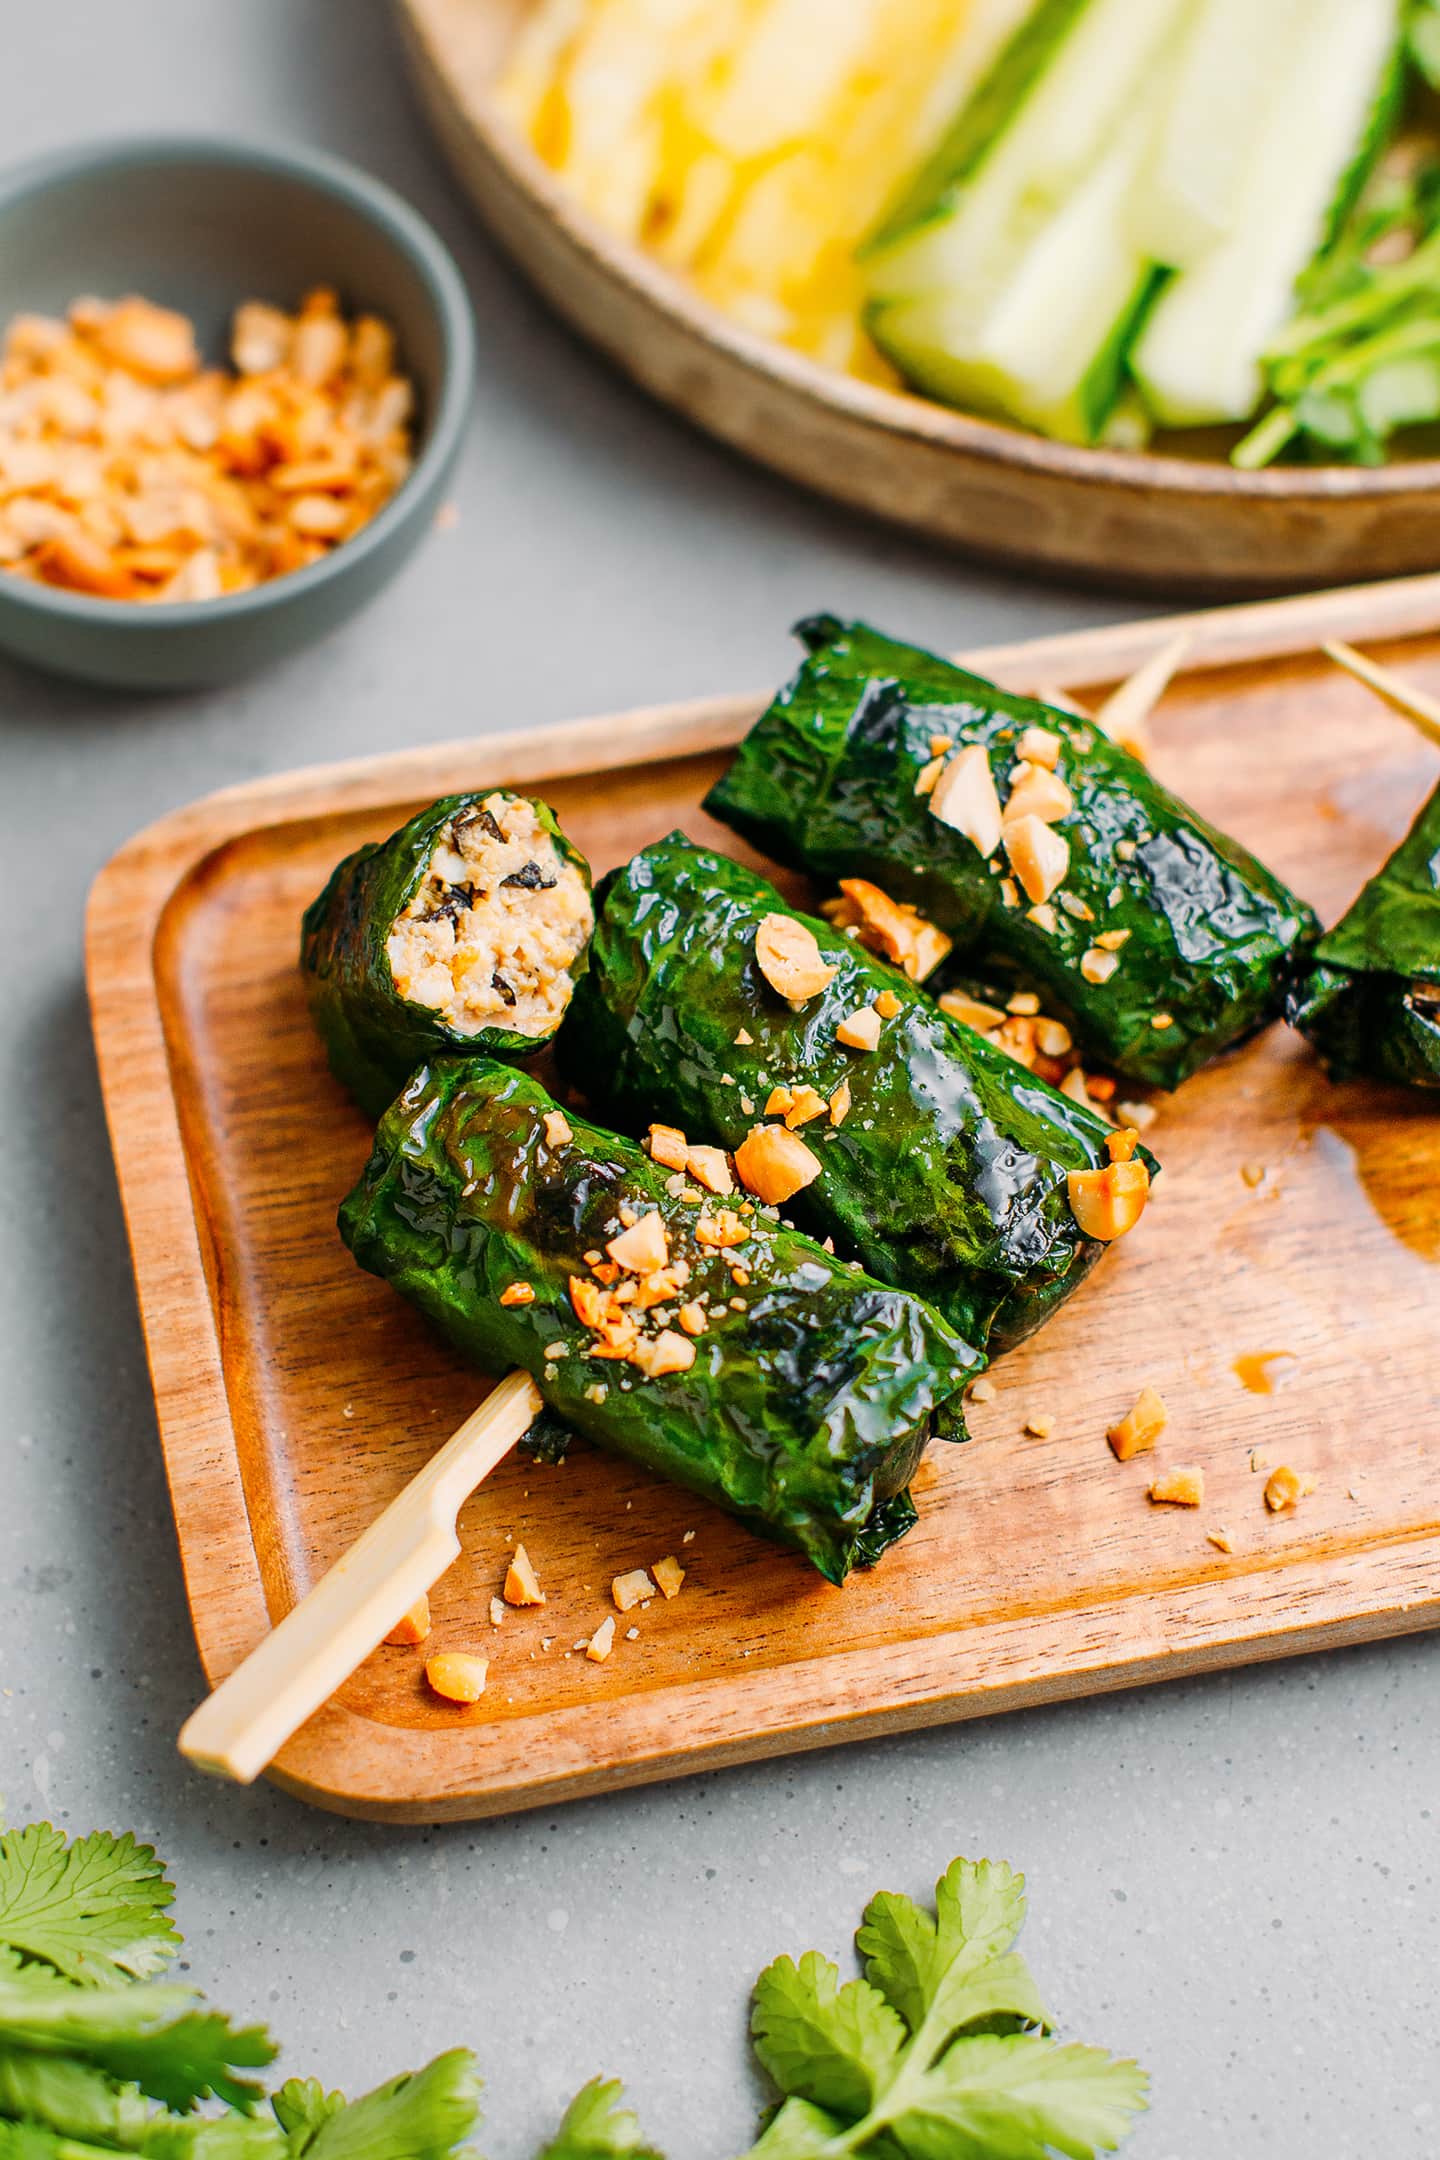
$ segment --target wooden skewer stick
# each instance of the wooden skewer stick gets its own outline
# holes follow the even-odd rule
[[[179,1736],[180,1753],[210,1773],[248,1785],[461,1552],[455,1523],[462,1503],[526,1432],[544,1406],[533,1379],[517,1370],[501,1382],[356,1542],[188,1719]]]
[[[1194,642],[1193,633],[1184,630],[1152,652],[1151,656],[1094,711],[1094,723],[1117,744],[1143,759],[1150,748],[1146,722],[1189,653]]]
[[[1326,641],[1321,648],[1327,657],[1368,686],[1430,741],[1440,747],[1440,701],[1406,682],[1402,677],[1372,661],[1343,641]]]

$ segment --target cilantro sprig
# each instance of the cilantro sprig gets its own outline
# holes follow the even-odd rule
[[[837,1968],[818,1954],[775,1960],[758,1981],[751,2022],[756,2053],[786,2100],[753,2150],[752,2160],[830,2160],[865,2151],[885,2160],[1042,2160],[1053,2151],[1077,2160],[1115,2149],[1146,2102],[1148,2079],[1138,2066],[1093,2048],[1060,2044],[1024,1959],[1013,1947],[1026,1913],[1023,1878],[1002,1863],[955,1860],[937,1885],[933,1915],[902,1896],[881,1892],[867,1907],[856,1941],[866,1976],[841,1985]]]
[[[239,2026],[163,1973],[182,1941],[168,1911],[175,1893],[151,1847],[103,1832],[72,1841],[42,1823],[0,1835],[0,2160],[477,2160],[468,2142],[479,2121],[480,2078],[471,2052],[456,2048],[352,2101],[310,2079],[292,2079],[268,2095],[258,2078],[277,2053],[263,2026]],[[748,2160],[1049,2160],[1087,2160],[1114,2149],[1145,2102],[1147,2079],[1135,2064],[1053,2038],[1053,2024],[1015,1942],[1025,1916],[1024,1879],[1003,1864],[955,1860],[937,1885],[934,1912],[887,1892],[870,1901],[855,1941],[865,1971],[848,1981],[819,1953],[777,1960],[759,1977],[751,2022],[756,2053],[783,2097]],[[659,2160],[615,2082],[595,2079],[581,2089],[536,2160]]]

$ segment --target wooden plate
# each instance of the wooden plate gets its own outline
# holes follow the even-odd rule
[[[707,430],[791,479],[917,532],[992,559],[1042,566],[1071,580],[1200,595],[1253,593],[1392,576],[1433,566],[1440,532],[1440,459],[1402,462],[1377,470],[1341,466],[1241,472],[1222,462],[1058,444],[849,377],[748,332],[698,298],[681,280],[589,219],[497,110],[489,89],[526,0],[398,0],[413,71],[439,142],[493,234],[555,307],[643,386]]]
[[[496,1812],[721,1764],[1434,1624],[1440,1617],[1440,1383],[1433,1352],[1440,1279],[1440,1118],[1421,1098],[1326,1083],[1301,1041],[1279,1027],[1186,1085],[1148,1136],[1167,1168],[1153,1210],[1040,1337],[1004,1361],[969,1448],[935,1447],[916,1481],[921,1525],[873,1571],[838,1591],[722,1514],[581,1445],[558,1471],[511,1460],[464,1509],[463,1555],[434,1591],[435,1647],[482,1647],[492,1658],[490,1691],[472,1712],[454,1712],[426,1694],[417,1651],[379,1649],[284,1751],[271,1774],[292,1792],[345,1813],[424,1820]],[[284,775],[209,797],[139,834],[98,877],[89,906],[88,970],[96,1033],[194,1625],[208,1680],[219,1681],[372,1519],[484,1389],[395,1294],[353,1266],[334,1232],[335,1207],[366,1159],[370,1130],[328,1075],[305,1015],[296,966],[298,916],[339,855],[444,791],[504,782],[542,789],[599,872],[673,826],[716,839],[696,804],[758,705],[733,698]],[[1158,728],[1158,769],[1332,916],[1378,864],[1436,778],[1436,753],[1311,650],[1319,635],[1400,638],[1399,663],[1440,688],[1440,577],[1197,618],[1200,661],[1168,697]],[[1013,686],[1092,689],[1134,667],[1174,626],[1150,623],[971,656]],[[1198,1514],[1150,1506],[1147,1458],[1117,1466],[1103,1435],[1146,1381],[1161,1387],[1173,1414],[1160,1459],[1203,1463],[1207,1504]],[[673,1551],[690,1570],[679,1599],[636,1614],[603,1667],[572,1653],[606,1610],[611,1577]],[[551,1600],[544,1610],[487,1621],[512,1537],[525,1540]],[[1250,1451],[1318,1473],[1319,1489],[1292,1514],[1267,1517]],[[1234,1361],[1272,1351],[1273,1395],[1248,1392]],[[1037,1413],[1055,1418],[1052,1438],[1021,1437]],[[1228,1557],[1205,1539],[1220,1524],[1233,1536]]]

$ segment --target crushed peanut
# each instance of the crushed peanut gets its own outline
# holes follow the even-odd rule
[[[934,788],[944,768],[945,760],[942,755],[936,755],[920,768],[915,781],[913,793],[918,796],[929,794]]]
[[[986,747],[973,743],[948,760],[929,794],[929,810],[936,819],[967,837],[985,859],[993,855],[1001,840],[1002,813]]]
[[[1055,909],[1048,901],[1037,903],[1027,909],[1027,916],[1043,931],[1051,935],[1056,934],[1059,926]]]
[[[977,1403],[987,1403],[995,1398],[997,1391],[995,1381],[983,1375],[973,1382],[969,1389],[969,1398]]]
[[[1026,1434],[1032,1437],[1042,1439],[1050,1437],[1055,1429],[1055,1418],[1046,1412],[1027,1417],[1024,1428]]]
[[[643,1276],[665,1265],[669,1255],[668,1236],[663,1219],[657,1211],[652,1210],[608,1242],[606,1248],[611,1259],[628,1272]]]
[[[910,980],[923,983],[950,951],[952,940],[924,918],[912,905],[895,903],[882,889],[864,879],[845,879],[840,882],[840,898],[827,903],[824,911],[838,930],[854,929],[861,944],[898,964]]]
[[[782,1204],[820,1175],[821,1161],[797,1134],[783,1127],[763,1126],[754,1128],[735,1153],[735,1168],[743,1186],[763,1202],[774,1205]]]
[[[838,970],[824,961],[813,933],[794,917],[773,913],[764,916],[755,935],[755,958],[761,973],[776,993],[792,1004],[801,1004],[826,989]]]
[[[988,1034],[1003,1023],[1005,1015],[1002,1009],[975,998],[960,990],[942,992],[937,1001],[941,1010],[954,1020],[978,1032]]]
[[[1152,1017],[1150,1025],[1154,1031],[1167,1031],[1174,1024],[1173,1017],[1167,1013],[1161,1013]]]
[[[423,1594],[411,1605],[385,1637],[386,1644],[401,1646],[413,1646],[425,1640],[431,1632],[431,1621],[428,1594]]]
[[[333,292],[322,288],[307,295],[295,317],[253,301],[235,311],[230,349],[239,375],[204,366],[188,318],[134,296],[113,303],[78,299],[64,319],[20,314],[9,325],[0,367],[0,563],[13,575],[107,598],[147,602],[206,600],[242,590],[314,562],[367,523],[410,472],[411,385],[394,371],[394,336],[375,316],[346,325]]]
[[[675,1556],[670,1555],[655,1564],[651,1570],[655,1584],[667,1601],[677,1596],[685,1578],[686,1571]]]
[[[738,1246],[747,1242],[750,1234],[747,1226],[734,1210],[724,1209],[702,1214],[697,1220],[695,1228],[696,1240],[703,1245],[720,1250]],[[736,1166],[740,1168],[739,1155],[737,1151]],[[765,1128],[772,1131],[776,1128]]]
[[[746,1028],[742,1027],[737,1033],[734,1040],[736,1046],[749,1046],[753,1044],[754,1038]]]
[[[1188,1507],[1197,1507],[1204,1503],[1204,1477],[1202,1467],[1197,1465],[1176,1465],[1157,1474],[1148,1487],[1148,1497],[1153,1503]]]
[[[1046,903],[1063,881],[1070,867],[1069,843],[1038,816],[1028,814],[1006,820],[1003,835],[1005,851],[1013,869],[1031,904]]]
[[[954,746],[954,736],[944,733],[934,733],[929,737],[928,746],[931,756],[942,756],[949,752]]]
[[[514,1307],[527,1305],[534,1301],[535,1293],[532,1285],[527,1281],[520,1280],[510,1284],[500,1294],[498,1302],[502,1307]]]
[[[1019,907],[1019,893],[1014,879],[1003,875],[1000,880],[1000,888],[1002,903],[1007,909],[1013,910]],[[1051,928],[1055,927],[1052,920]]]
[[[795,1098],[792,1090],[782,1084],[772,1088],[764,1106],[764,1115],[769,1116],[785,1116],[793,1106]]]
[[[1159,1113],[1155,1104],[1148,1101],[1126,1101],[1116,1102],[1116,1115],[1130,1128],[1143,1132],[1156,1122]]]
[[[1054,770],[1058,764],[1063,745],[1061,737],[1053,731],[1032,724],[1023,731],[1016,745],[1017,756],[1022,761]]]
[[[1147,1385],[1141,1391],[1130,1411],[1107,1432],[1107,1439],[1117,1460],[1126,1461],[1139,1453],[1152,1450],[1157,1439],[1167,1426],[1168,1414],[1163,1400],[1154,1388]]]
[[[1067,1187],[1072,1211],[1084,1236],[1103,1242],[1113,1242],[1131,1231],[1138,1223],[1149,1198],[1149,1170],[1141,1160],[1113,1161],[1103,1168],[1067,1172]]]
[[[840,1083],[829,1099],[829,1122],[832,1127],[838,1127],[848,1114],[852,1103],[852,1094],[848,1080]]]
[[[468,1705],[478,1701],[485,1688],[488,1671],[488,1659],[474,1655],[455,1652],[442,1652],[431,1656],[426,1662],[424,1670],[427,1682],[433,1691],[447,1701]]]
[[[847,1015],[836,1025],[836,1039],[845,1047],[872,1053],[878,1046],[881,1028],[881,1017],[875,1006],[867,1006]]]
[[[612,1599],[620,1612],[627,1612],[644,1600],[652,1598],[656,1593],[656,1586],[648,1572],[643,1568],[636,1568],[613,1579],[611,1586]]]
[[[504,1602],[513,1607],[525,1607],[543,1605],[548,1601],[538,1582],[538,1577],[522,1542],[516,1545],[506,1572],[502,1593]]]
[[[489,1601],[489,1617],[491,1626],[498,1627],[504,1622],[506,1608],[502,1599],[493,1595]]]
[[[792,1130],[825,1114],[827,1107],[826,1098],[808,1083],[802,1083],[794,1092],[792,1104],[785,1117],[785,1125]]]
[[[1283,1463],[1271,1472],[1264,1489],[1264,1502],[1269,1512],[1279,1512],[1293,1508],[1299,1500],[1315,1490],[1316,1480],[1311,1476]]]
[[[1102,950],[1097,946],[1088,947],[1082,955],[1079,965],[1082,977],[1091,984],[1098,986],[1108,982],[1118,970],[1120,963],[1118,954],[1111,950]]]
[[[704,1333],[707,1325],[707,1315],[704,1306],[698,1301],[689,1301],[678,1310],[677,1319],[680,1326],[690,1336],[699,1336]]]
[[[546,1140],[549,1146],[556,1149],[562,1148],[573,1139],[573,1132],[562,1112],[555,1110],[544,1114],[543,1119]]]
[[[673,1170],[683,1172],[686,1167],[688,1151],[686,1137],[682,1130],[663,1124],[651,1123],[645,1145],[653,1161]]]
[[[694,1342],[684,1335],[666,1327],[655,1338],[644,1338],[636,1345],[630,1360],[651,1379],[687,1370],[693,1365],[695,1357]]]
[[[616,1628],[616,1623],[613,1615],[607,1615],[592,1634],[586,1646],[585,1653],[587,1660],[597,1663],[604,1662],[610,1654],[613,1646]]]
[[[708,1145],[697,1145],[688,1148],[686,1166],[689,1174],[700,1185],[712,1193],[725,1196],[733,1192],[734,1186],[728,1159],[722,1147]]]
[[[1104,951],[1118,953],[1129,940],[1132,934],[1129,929],[1120,928],[1111,930],[1098,934],[1094,943]]]
[[[1206,1540],[1214,1547],[1226,1555],[1232,1553],[1234,1548],[1230,1531],[1224,1526],[1217,1526],[1205,1531]]]
[[[901,1001],[895,993],[887,988],[879,993],[873,1002],[873,1010],[884,1020],[896,1017],[902,1010]]]
[[[1265,1166],[1258,1162],[1247,1162],[1241,1165],[1240,1175],[1243,1181],[1250,1188],[1258,1188],[1264,1181],[1266,1174]]]
[[[1036,1048],[1046,1057],[1061,1059],[1067,1056],[1073,1048],[1073,1039],[1070,1030],[1062,1022],[1043,1016],[1037,1020],[1035,1032]]]
[[[1047,824],[1053,824],[1070,815],[1075,807],[1073,794],[1064,781],[1052,770],[1043,765],[1023,762],[1017,765],[1004,810],[1005,822],[1026,815],[1035,815]]]

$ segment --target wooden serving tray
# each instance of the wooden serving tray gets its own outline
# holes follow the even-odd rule
[[[529,0],[395,0],[412,75],[440,147],[491,233],[556,310],[644,388],[723,441],[809,488],[938,541],[999,561],[1043,565],[1069,579],[1217,598],[1422,571],[1434,561],[1440,459],[1428,456],[1379,467],[1283,465],[1255,473],[1235,469],[1222,458],[1060,443],[851,376],[744,328],[653,257],[594,221],[509,122],[492,89]]]
[[[434,1591],[435,1647],[478,1647],[492,1657],[489,1692],[468,1712],[428,1695],[417,1651],[382,1647],[285,1749],[270,1774],[302,1798],[351,1814],[423,1821],[493,1813],[728,1763],[1428,1626],[1440,1619],[1439,1118],[1421,1097],[1326,1082],[1302,1041],[1278,1026],[1186,1085],[1147,1136],[1166,1167],[1152,1211],[1038,1339],[1003,1361],[968,1448],[934,1447],[916,1479],[920,1526],[873,1571],[838,1590],[720,1513],[580,1444],[558,1470],[512,1458],[462,1513],[463,1555]],[[139,834],[96,879],[88,915],[89,991],[191,1608],[206,1677],[218,1682],[377,1514],[485,1388],[389,1289],[355,1269],[334,1231],[335,1207],[366,1158],[370,1129],[329,1076],[306,1018],[295,962],[299,915],[337,858],[443,791],[505,782],[543,791],[599,872],[674,826],[731,847],[696,806],[759,702],[732,698],[298,772],[212,795]],[[1158,717],[1157,770],[1333,917],[1400,836],[1437,774],[1436,753],[1313,649],[1323,635],[1388,641],[1387,658],[1440,689],[1440,577],[1194,617],[1197,656]],[[970,655],[1011,686],[1092,692],[1136,666],[1176,625],[1152,622]],[[573,1653],[607,1609],[610,1578],[674,1551],[690,1570],[678,1600],[632,1614],[603,1667]],[[1104,1432],[1149,1381],[1172,1411],[1159,1457],[1116,1464]],[[527,1543],[551,1602],[489,1626],[511,1538]],[[1250,1451],[1318,1473],[1319,1487],[1294,1513],[1267,1517]],[[1150,1506],[1145,1489],[1156,1459],[1203,1462],[1208,1493],[1198,1513]],[[1247,1389],[1236,1363],[1278,1350],[1271,1395]],[[1056,1420],[1048,1439],[1023,1436],[1035,1415]],[[1204,1534],[1223,1524],[1234,1546],[1226,1556]]]

